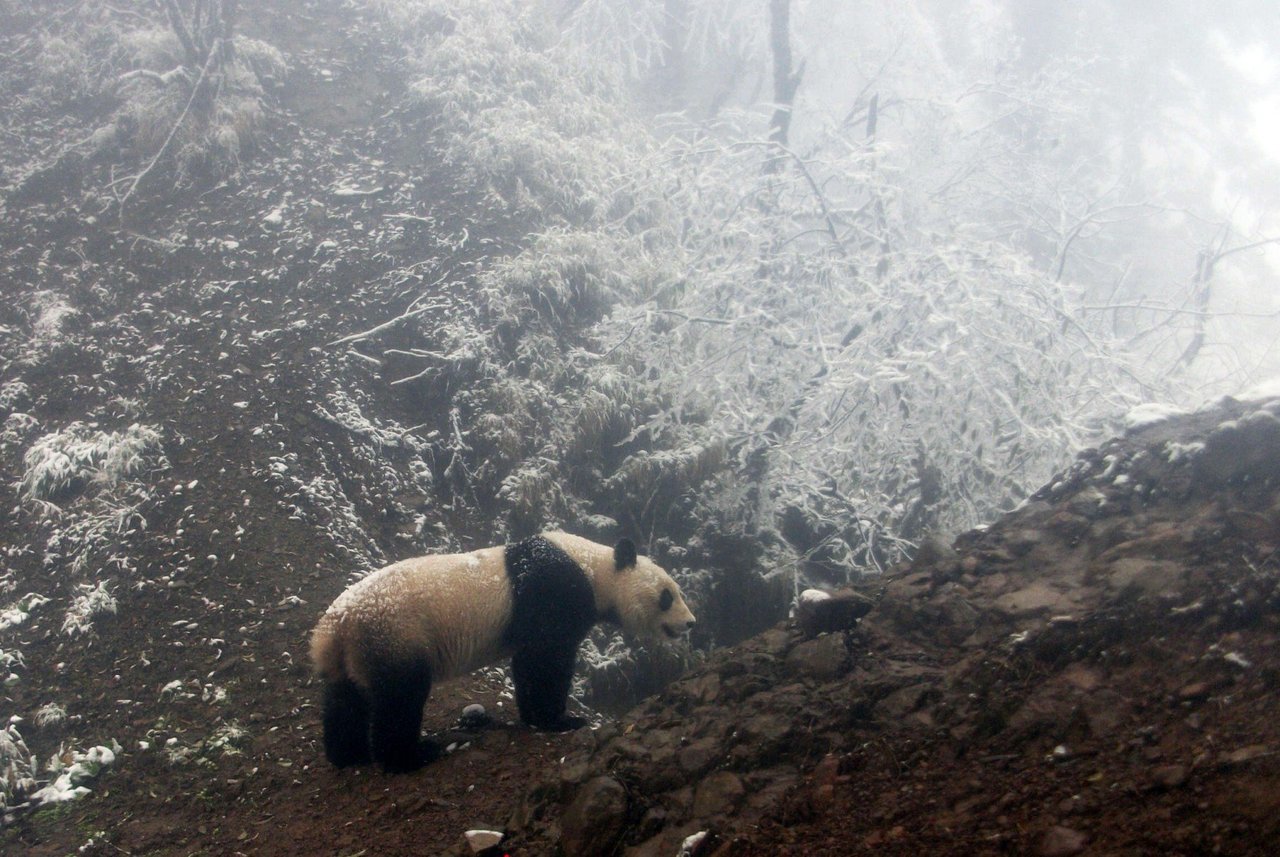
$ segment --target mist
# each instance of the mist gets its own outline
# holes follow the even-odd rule
[[[0,1],[0,544],[1,804],[24,841],[76,845],[22,819],[89,795],[113,769],[148,766],[147,789],[191,790],[197,769],[214,771],[231,802],[259,768],[288,768],[315,750],[315,686],[304,642],[322,610],[348,586],[398,559],[509,544],[560,528],[607,546],[627,539],[677,580],[699,620],[687,642],[656,647],[598,626],[582,644],[570,705],[597,728],[728,648],[775,633],[813,589],[874,603],[916,564],[950,586],[962,578],[950,551],[1012,516],[1038,515],[1089,479],[1111,479],[1146,453],[1170,464],[1198,459],[1218,424],[1270,448],[1269,422],[1242,403],[1272,400],[1280,367],[1280,8],[1266,0],[1227,3],[1015,0],[270,0]],[[496,666],[440,702],[446,713],[476,699],[516,709],[509,669]],[[1108,461],[1096,452],[1168,419],[1188,428]],[[1078,528],[1100,544],[1127,534],[1097,524],[1116,507],[1140,517],[1146,500],[1126,494]],[[1270,516],[1257,495],[1237,505]]]

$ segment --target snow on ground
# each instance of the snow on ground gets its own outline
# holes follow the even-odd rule
[[[1240,400],[1252,402],[1257,401],[1263,401],[1280,398],[1280,375],[1258,383],[1246,389],[1235,397]]]
[[[1163,422],[1172,417],[1184,414],[1184,410],[1171,405],[1156,403],[1147,403],[1137,406],[1128,411],[1123,419],[1124,427],[1127,432],[1132,432]]]

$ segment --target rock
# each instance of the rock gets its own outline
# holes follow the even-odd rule
[[[1202,700],[1208,697],[1212,691],[1212,687],[1210,683],[1201,681],[1192,683],[1184,686],[1177,692],[1177,696],[1180,701],[1197,701]]]
[[[996,607],[1013,616],[1025,616],[1048,612],[1058,614],[1070,612],[1073,605],[1068,597],[1043,581],[1038,581],[1023,588],[996,598]]]
[[[458,722],[459,727],[463,729],[478,729],[487,725],[492,722],[492,718],[488,715],[483,705],[473,703],[464,707]]]
[[[1222,767],[1236,767],[1244,765],[1255,760],[1272,754],[1267,745],[1256,744],[1246,746],[1226,754],[1220,758],[1219,763]]]
[[[1133,557],[1117,559],[1110,567],[1106,579],[1107,586],[1117,592],[1129,592],[1142,596],[1156,596],[1175,593],[1185,580],[1186,570],[1179,564],[1167,561],[1153,561]]]
[[[694,796],[692,812],[694,818],[699,820],[732,810],[745,795],[745,789],[741,780],[737,774],[727,771],[720,771],[710,775],[697,785]]]
[[[802,592],[797,602],[796,621],[805,637],[812,638],[826,632],[836,632],[852,629],[862,617],[869,613],[875,603],[872,598],[850,589],[839,590],[831,593],[812,589]]]
[[[788,672],[800,676],[824,680],[836,679],[847,669],[848,657],[843,634],[832,633],[796,645],[787,655],[785,662]]]
[[[1188,770],[1185,765],[1177,764],[1159,766],[1152,770],[1151,777],[1153,786],[1166,790],[1180,787],[1186,782],[1188,775]]]
[[[721,749],[718,742],[712,738],[706,737],[697,740],[680,750],[677,755],[677,763],[680,770],[696,776],[711,767],[720,755]]]
[[[1204,448],[1194,462],[1195,474],[1212,485],[1222,485],[1246,476],[1259,479],[1275,475],[1280,464],[1280,419],[1266,411],[1257,411],[1237,420],[1225,422],[1216,427],[1206,438]]]
[[[1031,529],[1023,529],[1011,532],[1006,538],[1006,544],[1010,552],[1016,557],[1021,557],[1026,555],[1042,542],[1044,537],[1042,531]]]
[[[708,831],[699,831],[685,838],[682,842],[678,853],[678,857],[695,857],[703,852],[702,846],[707,839]]]
[[[561,846],[567,857],[594,857],[601,854],[611,853],[625,823],[628,803],[625,789],[615,778],[600,775],[586,783],[563,814],[561,821]]]
[[[692,823],[668,828],[640,844],[626,849],[623,853],[625,857],[672,857],[676,854],[687,837],[699,832],[702,828]]]
[[[466,841],[472,852],[478,854],[496,846],[503,840],[504,834],[497,831],[481,829],[474,829],[463,833]]]
[[[1083,851],[1088,844],[1089,838],[1086,834],[1068,827],[1060,826],[1055,826],[1048,831],[1042,839],[1038,853],[1044,857],[1070,857]]]

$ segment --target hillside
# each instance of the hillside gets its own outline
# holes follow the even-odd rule
[[[1280,729],[1273,716],[1280,665],[1280,576],[1276,569],[1280,500],[1280,400],[1223,405],[1139,428],[1090,452],[1017,511],[948,545],[932,543],[914,564],[897,569],[875,587],[880,603],[856,628],[803,641],[796,630],[783,626],[726,651],[616,722],[588,736],[516,811],[517,845],[546,854],[557,839],[569,854],[676,854],[684,837],[707,830],[698,854],[1267,854],[1275,843]]]
[[[583,327],[603,316],[606,293],[585,273],[563,294],[538,291],[550,251],[539,245],[525,303],[498,304],[486,272],[528,247],[542,223],[520,179],[506,187],[518,204],[477,184],[440,112],[408,97],[401,33],[361,3],[279,1],[241,17],[241,32],[285,57],[257,77],[263,108],[232,172],[122,201],[116,168],[141,169],[149,153],[121,148],[118,161],[79,155],[67,140],[96,140],[122,99],[113,91],[67,97],[80,58],[55,39],[32,41],[82,4],[0,3],[0,134],[0,507],[0,781],[5,802],[0,851],[18,854],[467,854],[462,832],[482,826],[506,831],[511,854],[675,854],[686,835],[707,831],[696,854],[977,853],[1264,853],[1277,834],[1277,551],[1280,541],[1280,401],[1233,401],[1143,425],[1089,453],[1014,512],[957,540],[927,539],[914,559],[862,584],[876,607],[856,626],[810,639],[775,619],[789,576],[760,577],[767,550],[695,505],[704,484],[736,498],[740,480],[731,456],[713,444],[657,449],[649,471],[638,437],[666,392],[592,386],[593,412],[565,392],[611,370],[589,353],[593,375],[567,367],[587,350]],[[318,687],[305,663],[306,635],[325,606],[355,577],[396,557],[479,545],[563,519],[588,536],[628,526],[703,599],[694,650],[586,651],[579,699],[618,707],[691,670],[636,708],[573,735],[538,734],[517,725],[504,670],[489,671],[435,690],[424,728],[454,749],[423,772],[401,777],[327,767],[319,747]],[[572,491],[519,468],[549,451],[576,455]],[[845,513],[796,505],[798,543],[832,537],[818,525]],[[481,701],[495,722],[462,729],[460,712]],[[907,514],[917,527],[939,515],[936,495]],[[637,484],[644,494],[629,510],[608,505]],[[796,375],[807,392],[823,378],[799,363]],[[817,574],[840,565],[814,549]]]

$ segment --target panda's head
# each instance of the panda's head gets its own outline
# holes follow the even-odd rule
[[[618,622],[626,632],[637,635],[670,639],[680,638],[694,626],[696,620],[684,599],[678,585],[665,570],[646,557],[638,556],[634,543],[624,538],[614,547],[612,559],[612,582],[613,606]]]
[[[598,614],[633,635],[671,640],[680,638],[694,626],[695,618],[685,601],[678,585],[666,571],[646,557],[638,556],[634,543],[628,539],[621,540],[612,548],[570,534],[555,531],[544,536],[565,551],[591,578]]]

